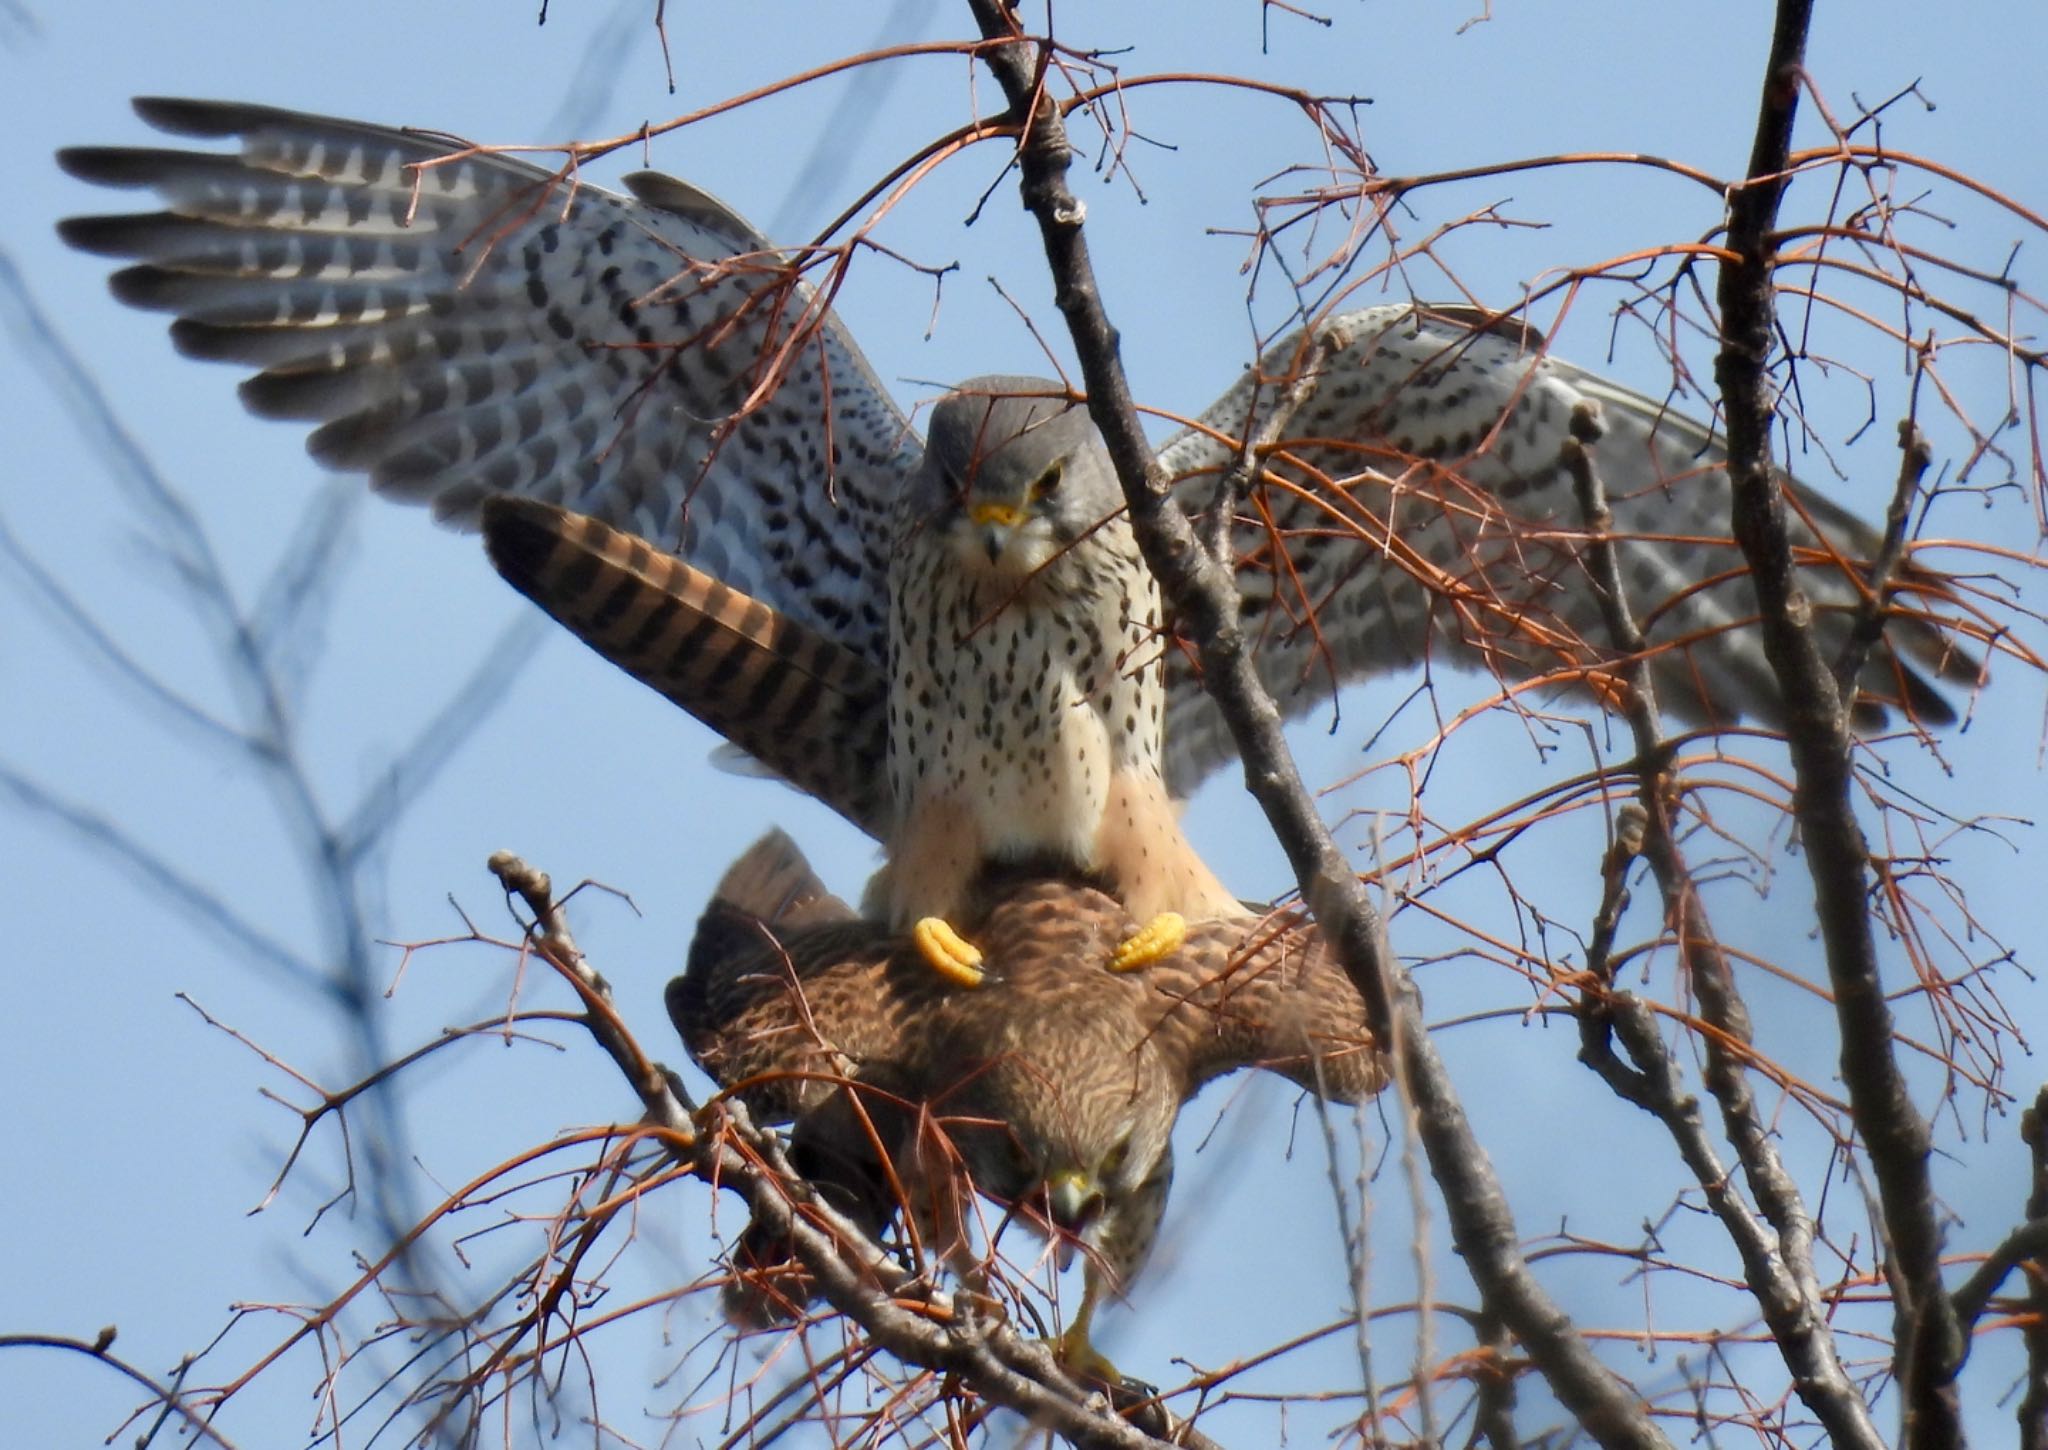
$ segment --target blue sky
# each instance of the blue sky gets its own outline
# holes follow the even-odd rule
[[[121,205],[56,171],[58,145],[151,140],[125,104],[137,92],[242,98],[516,143],[619,133],[890,39],[962,35],[964,6],[670,7],[678,94],[669,96],[645,3],[531,6],[354,4],[68,5],[0,5],[0,111],[9,133],[0,246],[150,457],[203,520],[225,573],[246,599],[259,592],[325,482],[291,427],[246,419],[225,370],[176,358],[159,322],[112,303],[100,261],[64,251],[51,222]],[[317,1300],[377,1245],[367,1219],[306,1222],[338,1172],[331,1133],[277,1204],[252,1218],[298,1122],[257,1092],[291,1085],[173,999],[183,991],[311,1076],[337,1083],[349,1066],[326,1003],[266,970],[39,809],[0,796],[0,862],[12,887],[11,1009],[0,1023],[0,1089],[10,1106],[0,1208],[17,1266],[0,1279],[0,1330],[122,1331],[121,1350],[158,1373],[213,1336],[233,1303]],[[489,718],[407,806],[372,879],[375,935],[416,940],[460,929],[447,899],[498,920],[484,856],[510,846],[567,881],[591,876],[631,893],[640,913],[591,899],[577,925],[644,1039],[677,1061],[659,998],[717,870],[758,830],[784,824],[842,890],[858,889],[873,853],[833,816],[779,788],[711,771],[708,733],[568,640],[532,630]],[[1172,12],[1126,2],[1060,8],[1064,35],[1081,47],[1134,46],[1126,71],[1234,71],[1327,94],[1370,94],[1360,129],[1383,171],[1409,173],[1571,151],[1653,152],[1733,175],[1746,155],[1767,6],[1514,5],[1460,35],[1460,7],[1337,3],[1328,30],[1272,12],[1266,53],[1251,0],[1214,0]],[[0,560],[0,766],[122,827],[276,940],[317,952],[320,910],[267,798],[243,766],[110,683]],[[1241,232],[1265,179],[1315,156],[1312,134],[1285,105],[1238,94],[1158,89],[1135,94],[1141,187],[1081,178],[1105,292],[1141,399],[1192,412],[1224,389],[1251,353]],[[1134,1372],[1168,1380],[1172,1355],[1214,1366],[1335,1316],[1345,1296],[1321,1147],[1280,1090],[1244,1085],[1206,1096],[1187,1116],[1173,1238],[1129,1311],[1106,1319],[1103,1342]],[[297,721],[320,799],[345,816],[526,607],[493,578],[474,542],[380,503],[349,511],[330,621],[309,638]],[[1395,944],[1419,958],[1438,1034],[1529,1234],[1557,1228],[1630,1244],[1671,1195],[1643,1188],[1669,1151],[1573,1063],[1574,1031],[1521,1016],[1529,990],[1418,912],[1403,913]],[[54,389],[50,362],[12,334],[0,361],[0,521],[138,659],[214,711],[234,699],[148,533]],[[993,147],[954,161],[888,219],[880,238],[922,264],[958,262],[933,325],[929,281],[879,255],[862,259],[839,303],[879,373],[914,403],[932,381],[1041,365],[996,279],[1067,359],[1035,237]],[[2024,125],[2048,31],[2037,0],[1934,9],[1887,1],[1822,8],[1810,64],[1838,115],[1919,81],[1926,98],[1888,113],[1887,141],[1950,162],[2039,207],[2048,200],[2048,159]],[[647,163],[703,184],[781,240],[807,239],[888,165],[996,95],[949,56],[808,87],[606,163],[598,179]],[[1475,296],[1504,304],[1546,271],[1708,233],[1719,202],[1669,175],[1609,166],[1523,173],[1418,196],[1408,233],[1490,203],[1536,227],[1465,232],[1444,250]],[[423,1193],[566,1127],[631,1116],[634,1104],[594,1049],[568,1035],[565,1050],[474,1044],[421,1072],[406,1111]],[[2035,961],[2034,820],[2043,812],[2041,682],[2008,667],[1938,764],[1901,751],[1901,781],[2016,824],[1944,838],[1990,929]],[[1888,494],[1904,388],[1897,352],[1842,328],[1824,334],[1841,365],[1805,374],[1827,455],[1794,458],[1801,474],[1872,518]],[[1541,756],[1521,726],[1501,720],[1464,733],[1436,764],[1423,809],[1451,823],[1587,766],[1596,732]],[[0,1354],[0,1394],[20,1444],[98,1445],[133,1400],[128,1388],[78,1360]],[[1972,1244],[2008,1220],[2024,1194],[2013,1125],[1966,1094],[1946,1120],[1942,1183]],[[503,959],[461,947],[417,958],[381,1021],[401,1049],[503,1003]],[[1412,707],[1365,747],[1411,682],[1380,683],[1296,730],[1309,780],[1333,784],[1427,735],[1427,712]],[[1189,830],[1236,890],[1267,896],[1286,888],[1284,865],[1227,771],[1193,803]],[[1713,897],[1722,926],[1812,976],[1818,948],[1798,937],[1804,866],[1781,848],[1765,890],[1730,880]],[[1598,833],[1564,827],[1510,858],[1516,884],[1567,923],[1591,917]],[[1638,334],[1609,345],[1610,293],[1589,293],[1558,337],[1557,352],[1661,393],[1662,366]],[[1957,225],[1937,241],[1996,271],[2015,242],[2038,295],[2040,238],[1942,186],[1927,209]],[[645,1388],[673,1359],[649,1327],[611,1339],[612,1417],[649,1441],[667,1396]],[[1588,1323],[1640,1327],[1643,1290],[1611,1261],[1572,1260],[1550,1282]],[[1812,999],[1759,984],[1760,1044],[1833,1088]],[[636,1274],[679,1281],[709,1265],[702,1200],[677,1197],[672,1218],[646,1224]],[[309,1424],[304,1357],[224,1422],[245,1445],[288,1443]],[[1409,1293],[1411,1220],[1393,1162],[1374,1195],[1375,1297]],[[1326,808],[1363,864],[1408,795],[1385,775],[1332,790]],[[2016,495],[1945,505],[1931,531],[2035,550],[2032,509]],[[1465,878],[1429,898],[1534,947],[1495,879]],[[2048,991],[2008,970],[1996,982],[2021,1027],[2048,1023]],[[1342,1355],[1285,1364],[1258,1387],[1341,1382]],[[1956,371],[1995,414],[1999,371],[1990,359]],[[279,1332],[270,1320],[238,1330],[230,1372]],[[2041,1069],[2011,1050],[2011,1087],[2029,1097]],[[1473,683],[1440,681],[1445,715],[1479,696]],[[1979,1365],[1970,1390],[1986,1406],[2007,1381]],[[1668,1231],[1702,1258],[1715,1253],[1681,1215]],[[1786,1138],[1801,1153],[1825,1148],[1789,1110]],[[1417,270],[1417,293],[1446,296],[1448,279]],[[1423,1232],[1443,1268],[1441,1210]],[[1734,1323],[1727,1298],[1699,1316]],[[1369,1155],[1388,1124],[1368,1114]]]

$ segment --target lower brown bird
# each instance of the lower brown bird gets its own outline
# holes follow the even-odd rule
[[[1100,1374],[1109,1368],[1088,1343],[1088,1317],[1104,1292],[1125,1293],[1152,1248],[1172,1177],[1171,1131],[1181,1105],[1212,1078],[1247,1067],[1265,1067],[1335,1101],[1358,1102],[1386,1082],[1359,993],[1313,932],[1235,920],[1196,924],[1179,947],[1138,975],[1087,970],[1137,926],[1115,899],[1088,883],[1008,871],[985,879],[971,923],[992,975],[985,991],[955,992],[929,970],[909,938],[867,921],[824,889],[793,842],[775,831],[731,866],[700,922],[685,974],[669,984],[667,1008],[694,1060],[767,1122],[794,1122],[791,1161],[825,1199],[875,1235],[902,1211],[925,1248],[973,1282],[986,1267],[971,1247],[975,1191],[1087,1249],[1086,1296],[1060,1344],[1072,1366]],[[782,1246],[749,1229],[726,1305],[737,1321],[755,1325],[793,1316],[813,1292]]]

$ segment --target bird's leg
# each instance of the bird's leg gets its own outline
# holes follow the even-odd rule
[[[981,952],[952,926],[948,917],[967,907],[973,882],[986,854],[979,826],[970,808],[954,795],[942,792],[917,798],[889,845],[886,888],[889,921],[899,931],[907,922],[914,945],[926,963],[949,983],[966,988],[980,987],[985,979]]]
[[[1142,928],[1119,943],[1109,962],[1110,970],[1121,973],[1139,970],[1160,960],[1178,950],[1185,940],[1187,931],[1185,919],[1178,912],[1164,911],[1157,914]]]
[[[1084,1295],[1079,1309],[1053,1345],[1055,1356],[1063,1367],[1078,1376],[1113,1386],[1123,1384],[1123,1376],[1113,1363],[1093,1346],[1090,1334],[1093,1312],[1100,1299],[1103,1285],[1100,1270],[1091,1260],[1084,1269]]]
[[[1201,920],[1236,914],[1242,909],[1181,832],[1177,809],[1156,774],[1130,769],[1112,774],[1108,799],[1095,843],[1095,861],[1115,883],[1115,892],[1133,918],[1147,924],[1119,943],[1108,964],[1113,971],[1128,972],[1153,964],[1179,950],[1187,935],[1186,915]]]
[[[938,974],[954,985],[969,989],[981,986],[985,978],[980,950],[961,936],[944,917],[928,916],[917,920],[912,929],[912,939],[923,959]]]

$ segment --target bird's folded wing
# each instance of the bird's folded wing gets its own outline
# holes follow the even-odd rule
[[[1593,689],[1591,670],[1614,656],[1584,552],[1585,522],[1561,454],[1578,404],[1597,403],[1605,432],[1592,451],[1613,514],[1612,537],[1633,612],[1649,640],[1662,705],[1687,723],[1774,722],[1779,708],[1742,559],[1730,535],[1730,489],[1721,439],[1663,405],[1548,357],[1533,329],[1490,323],[1479,314],[1398,304],[1345,313],[1281,341],[1160,458],[1191,507],[1201,507],[1245,440],[1274,444],[1265,480],[1241,503],[1234,532],[1244,620],[1261,676],[1288,715],[1328,701],[1342,682],[1432,659],[1490,670],[1504,682],[1547,676],[1561,684]],[[1976,660],[1929,617],[1961,614],[1941,575],[1908,565],[1898,576],[1898,608],[1861,678],[1860,723],[1878,724],[1888,704],[1931,726],[1954,718],[1926,675],[1975,680]],[[1873,530],[1807,487],[1787,481],[1793,537],[1827,657],[1838,651],[1864,598],[1863,569],[1879,545]],[[1173,658],[1167,731],[1170,784],[1183,793],[1233,750],[1184,650]]]
[[[59,154],[66,170],[93,183],[155,191],[163,211],[66,220],[60,232],[81,249],[136,262],[114,276],[115,293],[134,305],[174,313],[173,338],[183,352],[258,368],[241,393],[255,413],[316,423],[308,447],[328,467],[365,473],[380,493],[431,505],[438,519],[473,528],[484,498],[505,493],[554,502],[637,534],[859,655],[882,662],[891,507],[920,447],[850,338],[789,258],[767,250],[752,228],[708,194],[652,173],[629,178],[630,199],[516,160],[427,135],[243,104],[145,99],[136,108],[153,127],[182,136],[240,140],[238,151],[76,147]]]

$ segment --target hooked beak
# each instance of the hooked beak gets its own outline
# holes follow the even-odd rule
[[[1079,1237],[1099,1217],[1105,1206],[1104,1197],[1093,1176],[1079,1170],[1066,1170],[1047,1179],[1046,1188],[1050,1216],[1056,1225],[1074,1237]],[[1063,1269],[1071,1262],[1073,1250],[1071,1240],[1060,1245],[1059,1267]]]
[[[1024,521],[1024,511],[1010,505],[992,502],[974,504],[968,511],[969,520],[980,532],[982,544],[991,564],[998,561],[1012,534]]]
[[[1047,1181],[1048,1200],[1053,1219],[1063,1227],[1074,1230],[1082,1229],[1101,1207],[1102,1197],[1091,1176],[1078,1170],[1068,1170],[1055,1175]]]

